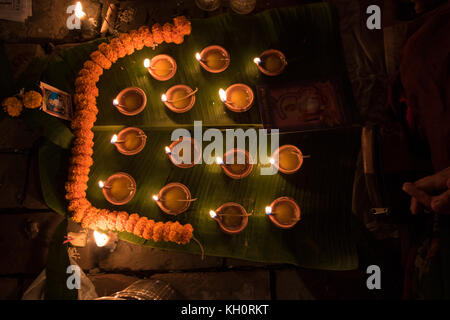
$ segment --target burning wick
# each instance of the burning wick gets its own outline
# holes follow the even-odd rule
[[[110,238],[109,237],[107,234],[99,232],[95,230],[94,233],[94,238],[97,246],[100,247],[104,247],[108,243]]]
[[[236,216],[233,214],[217,214],[215,211],[211,210],[209,212],[210,217],[214,219],[215,219],[219,216]],[[241,216],[249,216],[252,214],[244,214]]]
[[[235,104],[231,101],[227,100],[227,95],[225,90],[221,88],[220,90],[219,88],[219,96],[222,102],[226,104],[233,105]]]
[[[198,91],[198,88],[196,88],[196,89],[185,96],[180,98],[174,99],[169,100],[166,94],[162,94],[161,99],[163,102],[167,102],[171,103],[184,100],[184,99],[188,98],[194,94]]]
[[[194,199],[177,199],[174,201],[187,202],[192,202],[197,200],[197,198],[192,198]],[[153,195],[152,197],[154,201],[159,202],[164,202],[165,200],[160,198],[156,195]]]
[[[117,134],[114,134],[111,139],[110,142],[113,144],[119,143],[123,143],[126,141],[124,140],[118,140],[118,138]],[[146,138],[146,135],[141,134],[137,134],[137,137],[140,138]]]
[[[222,158],[220,157],[216,157],[216,163],[219,165],[223,165],[224,163]]]
[[[199,61],[204,63],[207,62],[203,59],[202,58],[200,54],[200,53],[197,52],[195,55],[195,58]]]
[[[77,2],[75,8],[75,16],[80,19],[84,17],[85,15],[86,17],[86,13],[84,12],[83,12],[81,3],[79,2]]]
[[[144,61],[144,67],[148,69],[156,70],[156,68],[155,67],[151,65],[151,60],[147,58]],[[173,70],[173,68],[168,68],[168,70]]]
[[[273,215],[274,213],[272,211],[272,207],[270,206],[266,206],[265,209],[266,215]]]
[[[255,57],[253,60],[254,63],[258,65],[261,63],[261,59],[259,57]]]
[[[98,186],[102,189],[110,189],[113,187],[109,186],[105,185],[105,184],[101,179],[98,183]],[[134,186],[130,186],[127,188],[131,191],[135,190],[135,187]]]
[[[120,104],[118,99],[114,99],[113,101],[113,105],[116,107],[125,108],[125,106]]]
[[[274,158],[270,158],[269,161],[270,164],[274,165],[275,163],[275,159]]]
[[[165,150],[166,154],[171,155],[171,153],[172,153],[170,148],[167,146],[166,145]]]

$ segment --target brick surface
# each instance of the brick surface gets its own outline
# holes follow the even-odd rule
[[[217,300],[266,300],[270,299],[270,288],[269,271],[254,270],[250,271],[227,271],[223,272],[179,273],[157,274],[150,278],[164,281],[168,283],[186,299],[193,299],[204,300],[208,299]]]
[[[197,269],[222,267],[224,259],[215,257],[207,257],[202,261],[200,256],[186,253],[151,248],[133,244],[123,241],[119,241],[116,249],[113,253],[105,254],[100,260],[98,265],[103,270],[109,271],[124,270],[138,271],[161,270],[180,270]]]
[[[45,266],[47,258],[48,247],[54,232],[56,228],[63,218],[58,214],[51,212],[38,212],[22,214],[18,213],[0,214],[0,250],[2,257],[0,260],[0,275],[19,274],[39,274]]]

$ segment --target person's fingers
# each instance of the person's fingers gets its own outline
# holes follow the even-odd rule
[[[450,214],[450,190],[447,190],[447,191],[438,196],[433,197],[431,203],[431,207],[434,212],[441,214]]]
[[[403,186],[403,191],[404,191],[414,198],[421,204],[428,208],[432,207],[431,206],[431,196],[430,196],[425,192],[415,186],[414,184],[410,183],[404,183]]]
[[[445,179],[441,176],[437,174],[432,175],[424,177],[414,182],[414,185],[418,188],[424,191],[429,193],[433,193],[437,191],[441,191],[445,189],[445,185],[446,179]]]
[[[413,197],[412,196],[411,201],[410,210],[412,214],[417,215],[423,212],[424,211],[424,207]]]

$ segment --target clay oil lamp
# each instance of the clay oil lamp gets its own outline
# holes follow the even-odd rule
[[[225,174],[231,178],[236,179],[241,179],[247,177],[251,172],[253,168],[253,162],[252,158],[248,152],[244,150],[238,149],[229,150],[224,156],[225,161],[219,157],[216,158],[216,163],[221,166]]]
[[[266,214],[272,222],[278,227],[284,229],[288,229],[294,227],[299,220],[300,220],[301,214],[300,208],[296,202],[292,199],[288,197],[280,197],[274,201],[268,206],[265,208]]]
[[[302,165],[305,158],[309,158],[309,156],[304,156],[300,150],[296,146],[292,145],[283,145],[275,151],[270,159],[270,163],[276,167],[279,171],[285,174],[292,174],[298,171]]]
[[[144,67],[146,67],[151,76],[157,80],[162,81],[166,81],[172,78],[175,74],[177,69],[177,65],[175,60],[169,55],[162,54],[156,56],[151,59],[144,59]]]
[[[203,49],[200,53],[196,53],[195,57],[199,62],[202,67],[209,72],[214,73],[218,73],[222,72],[227,69],[230,63],[230,57],[228,52],[222,47],[217,45],[212,45],[214,46],[209,46]]]
[[[143,111],[146,106],[147,102],[147,98],[145,93],[142,89],[135,87],[130,87],[121,91],[113,101],[113,105],[117,108],[118,111],[125,115],[132,116],[138,114]]]
[[[134,155],[142,151],[146,144],[147,137],[141,129],[133,127],[129,127],[122,130],[117,134],[114,134],[111,139],[111,143],[114,144],[119,152],[125,155]]]
[[[168,214],[173,215],[177,215],[186,211],[190,207],[190,203],[198,199],[191,199],[191,194],[188,188],[184,185],[180,183],[170,183],[165,186],[159,191],[158,195],[153,195],[153,199],[157,204],[161,210]]]
[[[253,104],[254,98],[254,94],[251,88],[244,84],[239,83],[228,87],[226,91],[222,89],[219,90],[219,96],[221,100],[225,105],[228,109],[234,112],[244,112],[250,109]]]
[[[209,214],[212,219],[216,220],[223,232],[230,234],[235,234],[239,233],[247,227],[248,221],[248,217],[249,215],[246,211],[244,207],[237,203],[229,202],[224,204],[214,211],[215,210],[210,210]]]
[[[123,205],[129,202],[134,196],[136,192],[136,183],[134,179],[128,173],[119,172],[110,176],[105,182],[99,180],[99,186],[102,190],[103,194],[107,201],[115,205]]]
[[[274,49],[269,50],[265,51],[258,57],[254,58],[254,62],[262,73],[269,76],[275,76],[281,74],[284,70],[287,64],[286,58],[282,52]]]
[[[202,155],[202,151],[201,147],[197,141],[189,137],[182,137],[178,140],[173,142],[170,146],[166,146],[165,149],[166,154],[168,154],[169,158],[174,165],[180,168],[192,168],[195,164],[200,163]],[[184,161],[183,157],[184,149],[189,148],[190,146],[190,158],[188,161]]]
[[[189,86],[183,85],[175,85],[170,88],[166,93],[161,96],[161,99],[168,108],[172,111],[176,113],[183,113],[189,111],[194,106],[195,102],[195,94],[199,89],[192,90]]]

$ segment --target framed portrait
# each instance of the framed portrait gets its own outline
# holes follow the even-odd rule
[[[65,92],[47,84],[40,81],[40,87],[42,91],[43,101],[42,107],[43,111],[49,114],[62,119],[68,120],[72,120],[72,102],[71,95]]]

